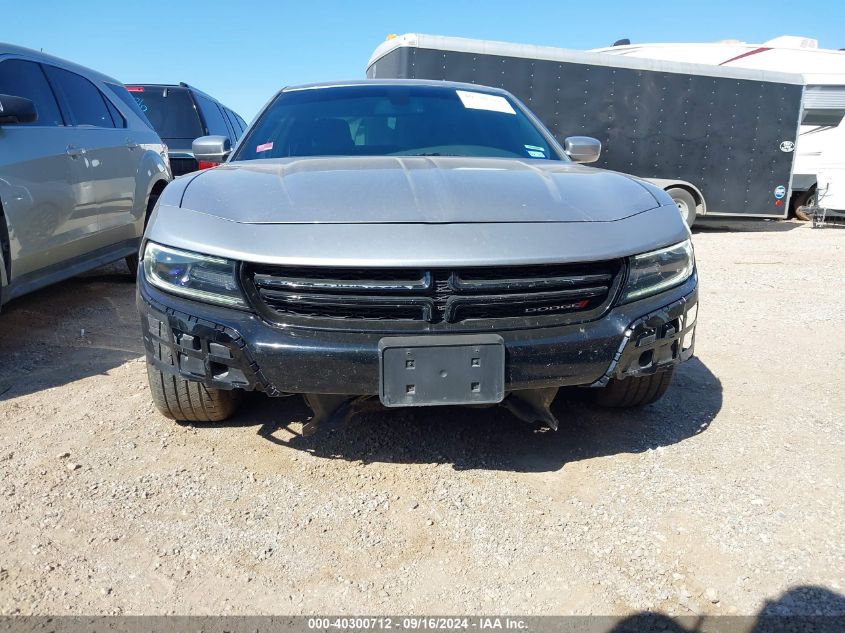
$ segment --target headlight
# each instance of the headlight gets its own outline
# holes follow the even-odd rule
[[[149,242],[145,248],[143,265],[145,277],[150,284],[165,291],[208,302],[230,306],[245,307],[245,303],[237,281],[235,262],[226,259],[179,250]]]
[[[682,283],[690,277],[694,269],[694,254],[690,239],[669,247],[635,256],[630,258],[628,278],[623,301],[630,301],[658,293]]]

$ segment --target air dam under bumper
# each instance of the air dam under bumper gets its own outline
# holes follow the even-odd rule
[[[214,388],[258,390],[274,396],[290,393],[317,394],[373,395],[379,394],[379,342],[387,333],[327,331],[269,325],[253,313],[196,302],[165,294],[150,286],[140,277],[137,300],[141,315],[144,341],[149,361],[164,371]],[[697,278],[696,274],[681,286],[649,298],[613,308],[603,317],[592,322],[527,330],[499,331],[506,348],[505,389],[509,391],[566,386],[603,386],[609,379],[648,374],[667,368],[689,358],[693,352],[697,307]],[[155,358],[160,345],[162,361]]]

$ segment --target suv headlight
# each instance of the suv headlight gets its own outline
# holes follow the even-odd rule
[[[145,277],[150,284],[164,291],[203,301],[229,306],[245,307],[246,305],[238,285],[235,262],[222,258],[185,251],[148,242],[144,251],[143,268]]]
[[[629,258],[629,270],[627,282],[623,298],[623,302],[631,301],[655,294],[681,284],[692,275],[694,268],[694,254],[691,241],[687,240],[675,245],[635,256]]]

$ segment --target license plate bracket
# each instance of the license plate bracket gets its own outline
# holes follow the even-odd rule
[[[379,341],[380,373],[380,400],[386,407],[485,404],[501,402],[504,398],[505,350],[503,338],[496,334],[475,334],[471,335],[440,335],[397,337],[385,337]]]

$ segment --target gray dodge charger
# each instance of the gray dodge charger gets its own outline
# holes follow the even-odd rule
[[[668,194],[634,177],[579,165],[597,160],[601,146],[593,138],[569,137],[562,148],[525,105],[505,91],[473,85],[441,82],[371,80],[285,88],[270,101],[233,150],[226,137],[202,137],[193,144],[197,160],[226,161],[219,167],[175,180],[161,195],[144,236],[138,291],[152,396],[162,414],[181,421],[221,421],[234,413],[243,390],[258,390],[270,396],[303,395],[314,415],[303,431],[307,434],[370,406],[503,405],[524,421],[558,427],[550,406],[560,387],[587,387],[598,403],[618,407],[642,406],[660,398],[669,386],[675,366],[692,355],[697,307],[697,276],[689,232]]]

